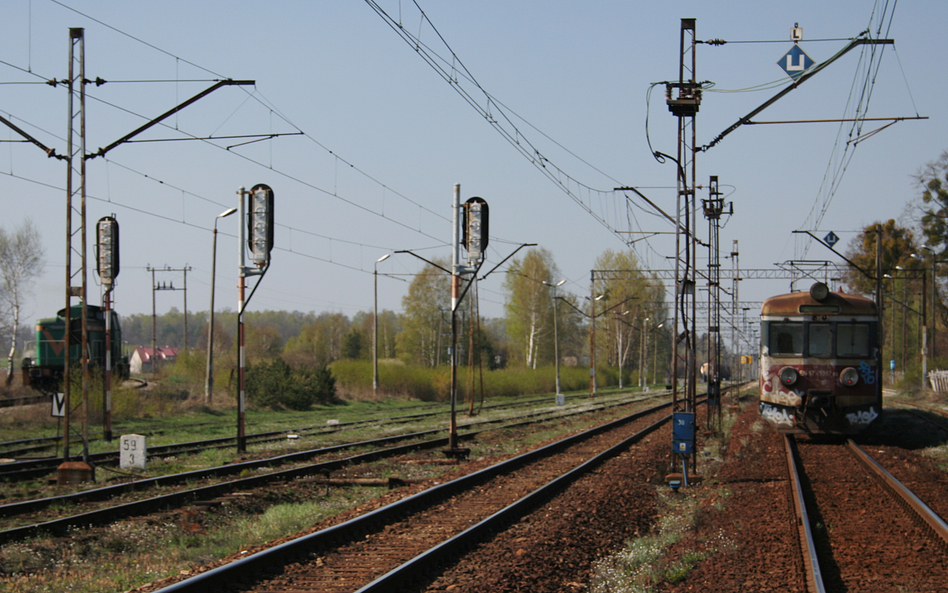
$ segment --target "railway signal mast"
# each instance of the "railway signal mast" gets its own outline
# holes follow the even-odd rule
[[[695,40],[695,18],[681,19],[679,56],[680,56],[678,83],[666,83],[666,101],[671,114],[678,118],[677,137],[677,157],[675,161],[677,170],[676,227],[676,271],[673,336],[672,377],[673,411],[674,422],[673,451],[682,457],[682,474],[680,480],[673,474],[667,478],[671,484],[688,484],[689,464],[693,473],[696,469],[695,430],[696,380],[695,356],[696,352],[696,238],[695,173],[696,135],[695,118],[700,106],[702,91],[696,77]],[[681,386],[679,378],[685,379]],[[680,368],[683,364],[683,377]],[[660,158],[666,155],[655,155]]]
[[[245,419],[245,337],[244,310],[270,266],[270,256],[274,242],[274,192],[267,184],[256,184],[248,193],[243,186],[238,189],[239,201],[239,236],[238,241],[239,259],[238,306],[238,346],[239,350],[238,375],[237,451],[241,453],[246,452]],[[245,277],[255,275],[261,276],[245,301]],[[246,266],[246,260],[249,250],[253,266]]]
[[[454,185],[453,221],[451,321],[452,331],[451,362],[451,415],[449,429],[449,448],[445,453],[455,457],[465,457],[470,451],[458,447],[458,438],[456,417],[458,396],[457,389],[457,368],[458,360],[457,337],[457,310],[464,296],[477,279],[477,274],[485,260],[485,252],[489,238],[489,210],[487,202],[481,197],[471,197],[461,206],[460,201],[460,183]],[[471,274],[471,278],[464,290],[460,291],[461,275]],[[467,265],[461,265],[461,244],[466,250]]]
[[[104,389],[104,421],[103,436],[107,442],[111,442],[112,438],[111,421],[111,377],[112,370],[111,325],[112,320],[111,307],[111,293],[115,286],[115,280],[120,271],[119,260],[119,225],[114,216],[101,217],[97,224],[96,258],[97,262],[97,270],[104,289],[103,302],[103,307],[105,318],[105,362]]]

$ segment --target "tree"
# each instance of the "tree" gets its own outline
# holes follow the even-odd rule
[[[535,248],[528,251],[523,260],[513,259],[504,282],[507,329],[507,335],[512,347],[511,352],[513,360],[535,369],[540,360],[554,362],[552,285],[560,281],[559,274],[550,252],[542,248]]]
[[[398,357],[407,362],[413,362],[433,367],[439,363],[441,350],[446,349],[447,344],[439,340],[445,329],[450,333],[450,317],[446,321],[442,316],[443,311],[450,313],[450,275],[434,266],[428,265],[411,282],[408,293],[401,299],[404,312],[402,319],[403,330],[396,336],[396,348]],[[434,260],[435,264],[447,268],[449,264],[444,260]]]
[[[595,264],[598,271],[595,278],[593,291],[597,297],[603,295],[596,308],[600,311],[611,311],[601,316],[597,310],[597,358],[625,368],[634,367],[640,358],[635,354],[642,352],[643,325],[646,319],[658,319],[664,317],[663,289],[659,281],[648,279],[642,271],[637,256],[631,251],[620,251],[607,250],[598,257]]]
[[[877,222],[868,226],[849,243],[845,256],[858,267],[849,266],[845,275],[846,288],[853,293],[867,295],[874,295],[876,290],[876,272],[877,242],[881,228],[881,265],[883,274],[890,274],[898,268],[910,269],[918,266],[917,260],[911,256],[920,252],[912,231],[899,225],[892,219],[884,223]]]
[[[597,364],[613,364],[622,367],[623,375],[636,369],[643,370],[656,364],[658,333],[655,329],[667,319],[664,283],[655,275],[649,276],[644,273],[634,252],[606,250],[595,262],[594,282],[592,291],[595,304],[596,356]],[[645,340],[647,335],[649,341],[648,352],[652,353],[648,362],[644,358],[646,353]]]
[[[881,251],[882,285],[884,297],[882,310],[884,331],[884,350],[892,360],[901,360],[900,368],[904,371],[910,360],[918,355],[919,343],[907,337],[919,335],[920,315],[923,297],[923,281],[926,271],[918,255],[919,249],[912,231],[900,226],[893,219],[883,223],[873,223],[851,241],[847,250],[847,258],[862,270],[850,266],[846,273],[846,285],[851,292],[874,296],[876,289],[876,257],[881,228]]]
[[[938,159],[925,165],[917,175],[916,180],[919,187],[922,191],[921,198],[921,225],[927,244],[937,251],[937,256],[941,259],[945,259],[948,254],[948,151],[944,151]]]
[[[343,340],[350,326],[349,318],[340,313],[322,313],[313,322],[303,326],[298,335],[290,338],[286,343],[283,350],[284,356],[293,363],[302,364],[306,363],[325,366],[342,357],[343,351]]]
[[[14,362],[18,344],[17,331],[23,302],[30,290],[33,283],[42,271],[44,264],[44,251],[39,233],[29,218],[11,233],[0,227],[0,232],[0,299],[3,309],[3,317],[9,320],[9,325],[6,329],[11,337],[11,345],[8,356],[8,371],[5,385],[11,385],[14,372]]]
[[[350,359],[356,359],[365,358],[364,354],[371,351],[371,347],[366,347],[364,343],[366,339],[362,330],[357,327],[351,327],[343,338],[342,357]]]
[[[335,396],[335,380],[327,367],[304,367],[293,369],[279,356],[268,362],[262,362],[248,367],[246,393],[255,406],[276,409],[283,407],[299,411],[307,410],[314,404],[327,405],[333,403]]]

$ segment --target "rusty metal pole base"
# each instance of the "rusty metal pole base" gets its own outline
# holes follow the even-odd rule
[[[680,483],[684,481],[684,474],[680,472],[675,473],[670,473],[666,475],[664,479],[665,483],[669,484],[677,482]],[[687,481],[689,485],[694,485],[703,481],[703,475],[689,473],[687,477]]]
[[[59,465],[57,469],[57,486],[73,485],[88,482],[94,482],[94,469],[87,463],[80,461],[68,461]]]
[[[443,449],[442,452],[447,458],[459,460],[467,460],[469,456],[470,452],[470,448],[459,448],[455,447],[453,448]]]

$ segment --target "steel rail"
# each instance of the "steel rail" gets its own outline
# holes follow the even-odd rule
[[[849,449],[860,462],[881,482],[884,487],[901,505],[920,526],[932,534],[943,550],[948,551],[948,524],[936,513],[910,490],[853,441],[851,438],[847,442]]]
[[[238,489],[258,487],[271,483],[331,472],[346,467],[404,454],[411,451],[441,447],[447,445],[447,436],[368,452],[343,459],[314,464],[172,493],[20,527],[0,531],[0,545],[42,534],[62,535],[74,527],[107,524],[127,517],[140,515],[202,499],[214,498]],[[184,482],[236,474],[266,466],[277,465],[356,447],[385,445],[410,438],[417,438],[443,432],[444,428],[421,432],[339,445],[266,459],[153,478],[71,494],[21,502],[0,506],[0,516],[13,516],[42,510],[56,504],[74,504],[106,500],[123,493],[148,488],[178,484]],[[541,412],[520,417],[530,419],[502,426],[501,429],[520,427],[543,421],[536,417],[548,414]],[[635,403],[635,400],[614,402],[596,408],[604,409]],[[460,435],[461,440],[470,440],[489,428]],[[551,418],[558,419],[589,412],[585,409]],[[484,425],[501,423],[510,419],[499,419],[478,423]]]
[[[332,527],[289,541],[160,589],[157,593],[205,593],[239,581],[256,581],[285,565],[362,538],[386,525],[440,503],[457,493],[468,490],[497,476],[509,473],[534,461],[553,454],[569,446],[672,405],[667,403],[651,409],[635,413],[560,440],[556,442],[437,486]]]
[[[384,418],[377,418],[339,423],[332,426],[318,425],[256,433],[245,437],[256,444],[283,440],[288,432],[299,433],[326,434],[379,422],[398,423],[405,423],[424,418],[442,415],[443,411],[436,411]],[[0,480],[10,481],[40,478],[54,471],[63,460],[59,457],[44,457],[31,459],[9,461],[0,464]],[[162,457],[172,454],[189,454],[213,448],[223,448],[236,444],[236,437],[221,437],[214,439],[148,447],[148,457]],[[116,450],[90,455],[89,462],[94,466],[117,461],[119,456]],[[548,399],[532,399],[532,400],[489,405],[486,409],[493,409],[515,408],[548,401]],[[58,436],[9,442],[18,444],[34,441],[53,441],[47,447],[56,446],[62,438]],[[16,457],[17,451],[7,451],[0,454],[7,457]],[[583,399],[586,395],[574,395],[566,399]],[[656,390],[652,396],[662,393]],[[1,447],[9,443],[0,443]]]
[[[424,579],[430,580],[439,567],[467,552],[477,544],[487,540],[493,535],[512,525],[543,505],[569,486],[607,461],[624,452],[632,445],[668,422],[671,417],[667,416],[555,479],[473,526],[359,589],[355,593],[386,593],[409,587]]]
[[[800,538],[806,575],[806,585],[810,593],[826,593],[811,527],[796,460],[793,436],[785,433],[785,447],[787,458],[787,464],[797,521],[797,526]]]
[[[374,422],[405,423],[428,417],[439,416],[442,412],[434,412],[379,419],[355,421],[336,424],[331,427],[321,425],[249,435],[247,439],[257,443],[284,441],[287,433],[302,433],[325,434],[334,433],[360,425],[370,424]],[[11,481],[40,478],[49,474],[62,462],[61,458],[45,458],[0,463],[0,481]],[[221,437],[221,438],[153,447],[149,447],[148,457],[162,457],[172,454],[180,455],[191,454],[214,448],[222,448],[233,445],[236,441],[236,437]],[[93,467],[118,460],[119,455],[117,451],[89,455],[89,462]],[[626,405],[629,396],[611,401],[619,403],[609,403],[608,399],[598,404],[606,408],[615,405]],[[441,429],[400,435],[403,439],[419,435],[430,434]],[[657,391],[647,395],[641,394],[637,395],[645,399],[660,396],[664,391]],[[528,404],[516,403],[493,406],[498,409],[509,407],[518,407]],[[460,425],[465,428],[485,423],[481,421]],[[553,410],[533,414],[554,414]],[[585,398],[585,396],[572,396],[576,398]],[[488,422],[506,421],[502,419]],[[540,400],[534,400],[530,403],[535,403]]]

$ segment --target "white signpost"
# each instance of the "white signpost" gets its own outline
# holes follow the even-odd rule
[[[120,439],[120,469],[134,469],[145,470],[147,453],[146,438],[144,435],[131,434],[129,435],[123,435]]]
[[[52,395],[51,417],[64,417],[65,403],[64,393],[56,393]]]

